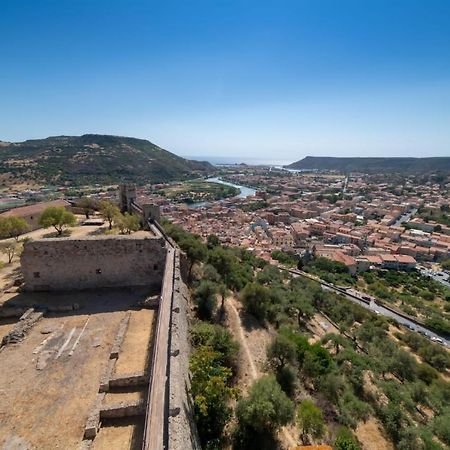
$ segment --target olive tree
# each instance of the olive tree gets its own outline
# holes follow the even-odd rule
[[[240,446],[256,448],[259,441],[267,441],[280,427],[288,424],[294,418],[294,406],[292,402],[283,391],[273,375],[267,375],[254,382],[247,396],[241,399],[238,403],[236,410],[236,414],[238,421],[238,429],[237,436]]]
[[[26,233],[30,228],[28,224],[24,218],[11,216],[12,217],[8,217],[0,218],[0,238],[14,238],[17,242],[20,235]]]
[[[69,212],[63,207],[49,207],[44,210],[39,220],[39,224],[45,228],[54,227],[58,234],[58,235],[62,235],[63,230],[76,224],[76,219],[73,213]]]
[[[113,229],[112,228],[112,225],[115,219],[119,216],[120,216],[120,211],[118,207],[113,203],[109,201],[105,200],[101,201],[100,201],[98,206],[99,208],[100,213],[103,218],[103,219],[107,221],[109,225],[109,230]]]

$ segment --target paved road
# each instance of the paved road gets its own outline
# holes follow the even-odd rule
[[[333,291],[345,297],[349,300],[361,306],[378,314],[391,318],[401,325],[405,326],[411,330],[417,332],[434,341],[439,342],[448,347],[450,347],[450,341],[444,337],[419,324],[414,322],[391,310],[382,306],[372,299],[369,303],[361,299],[365,294],[354,290],[350,293],[344,291],[326,282],[315,279],[305,272],[290,269],[289,272],[311,279],[320,283],[323,289]]]
[[[412,216],[416,214],[417,210],[418,209],[414,209],[407,213],[406,213],[399,217],[399,219],[392,225],[395,226],[401,226],[402,223],[407,222],[411,219]]]
[[[450,277],[447,273],[443,272],[435,271],[423,267],[419,267],[418,269],[421,273],[423,275],[431,278],[449,288],[450,288]]]

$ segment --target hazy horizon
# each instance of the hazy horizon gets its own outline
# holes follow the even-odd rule
[[[152,1],[44,1],[24,4],[7,1],[0,17],[0,47],[3,69],[0,73],[0,140],[14,142],[57,135],[110,134],[143,138],[181,156],[296,161],[305,156],[450,156],[450,2],[441,0],[360,1],[354,0],[310,2],[306,1],[207,1],[161,3]]]

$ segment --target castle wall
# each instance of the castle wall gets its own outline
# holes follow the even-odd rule
[[[149,286],[160,287],[164,270],[166,254],[165,241],[161,238],[147,238],[128,236],[106,236],[98,237],[44,239],[26,242],[21,258],[22,270],[25,282],[25,289],[29,291],[50,290],[86,289],[93,288],[127,286]]]

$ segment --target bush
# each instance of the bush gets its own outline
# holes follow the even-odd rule
[[[435,433],[439,438],[443,442],[450,446],[450,409],[447,409],[444,413],[435,417],[432,423],[432,428]]]
[[[361,450],[355,438],[352,433],[348,428],[344,427],[340,427],[337,432],[336,437],[333,443],[333,448],[336,450]]]
[[[305,400],[300,403],[297,413],[297,418],[298,424],[301,430],[303,441],[306,435],[310,435],[314,438],[318,438],[322,437],[325,431],[325,426],[322,411],[310,400]]]

